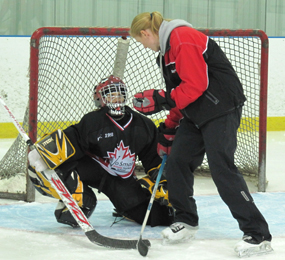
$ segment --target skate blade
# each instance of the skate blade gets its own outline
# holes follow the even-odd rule
[[[271,248],[271,243],[267,241],[265,241],[261,243],[261,245],[253,247],[243,249],[239,250],[236,250],[237,255],[241,258],[244,257],[248,257],[256,255],[264,255],[269,253],[273,251],[272,246]]]

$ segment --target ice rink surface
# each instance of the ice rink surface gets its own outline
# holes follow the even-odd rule
[[[36,201],[32,203],[0,199],[0,260],[27,259],[31,260],[68,259],[84,260],[143,259],[136,250],[111,250],[97,246],[91,243],[80,229],[74,229],[57,223],[53,215],[56,204],[55,200],[36,194]],[[195,177],[195,197],[200,218],[200,226],[195,240],[181,244],[165,246],[161,244],[160,232],[165,227],[146,228],[143,237],[150,239],[152,245],[145,259],[164,260],[172,260],[176,259],[187,260],[216,260],[238,259],[233,250],[235,244],[241,239],[242,233],[238,228],[237,223],[232,217],[227,208],[220,198],[211,178],[205,177]],[[250,259],[259,259],[266,260],[285,259],[285,171],[284,167],[285,151],[285,132],[267,132],[267,159],[266,164],[268,185],[265,193],[256,192],[256,186],[252,183],[248,183],[251,192],[256,204],[267,220],[273,237],[272,245],[274,252],[267,255],[250,257]],[[130,238],[135,240],[139,237],[141,226],[126,220],[115,219],[112,215],[113,205],[102,195],[98,195],[99,200],[95,211],[90,220],[95,229],[101,234],[106,236],[125,239]],[[12,143],[11,139],[0,139],[0,159]]]

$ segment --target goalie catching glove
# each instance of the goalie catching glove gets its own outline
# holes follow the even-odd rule
[[[158,202],[160,205],[164,205],[170,207],[172,207],[171,203],[170,203],[168,198],[167,181],[165,180],[161,180],[163,181],[160,181],[156,192],[154,200]],[[155,184],[149,177],[150,176],[146,176],[138,180],[142,187],[148,190],[150,193],[151,194],[153,193],[153,189]]]
[[[36,171],[40,172],[45,170],[49,168],[50,169],[54,169],[64,162],[69,158],[75,154],[75,150],[71,143],[62,130],[59,129],[49,134],[44,136],[44,137],[34,144],[35,149],[28,154],[28,158],[30,165],[34,167]]]
[[[160,89],[160,90],[151,89],[143,92],[138,93],[134,95],[133,104],[134,108],[145,115],[151,115],[158,112],[162,110],[169,110],[173,107],[175,107],[175,103],[171,98],[167,98],[167,94],[164,90]]]
[[[156,194],[154,199],[161,205],[166,205],[164,206],[172,207],[171,203],[169,202],[168,195],[167,184],[167,180],[162,176],[157,189]],[[138,181],[143,188],[148,190],[152,195],[155,183],[155,180],[157,176],[160,165],[156,168],[154,168],[149,171],[148,170],[148,175],[138,180]]]

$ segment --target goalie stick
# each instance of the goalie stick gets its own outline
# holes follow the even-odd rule
[[[57,174],[56,171],[48,169],[43,172],[47,178],[62,200],[74,218],[85,233],[85,234],[91,242],[97,245],[113,249],[136,249],[137,240],[123,240],[106,237],[99,234],[93,227],[80,208],[67,189],[62,181]],[[7,106],[2,98],[0,96],[0,101],[6,111],[12,120],[13,123],[29,147],[33,148],[33,143]],[[143,242],[150,246],[150,241],[146,240]]]
[[[163,171],[166,161],[167,157],[166,153],[163,157],[163,158],[155,184],[150,201],[148,205],[147,211],[143,222],[139,239],[137,243],[137,248],[140,254],[140,255],[145,256],[147,255],[150,245],[149,245],[142,240],[142,235],[144,230],[150,213],[155,196]]]

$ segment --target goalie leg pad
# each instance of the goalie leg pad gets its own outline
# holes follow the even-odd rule
[[[60,177],[61,175],[64,183],[71,194],[80,207],[95,208],[97,199],[93,191],[87,185],[83,184],[76,170],[74,169],[70,171],[68,167],[65,172],[69,174],[62,173],[58,168],[57,171]],[[31,165],[28,168],[30,179],[38,192],[45,196],[53,197],[57,199],[61,199],[60,198],[55,189],[51,186],[50,182],[46,179],[45,175],[40,172],[37,172]],[[74,165],[69,166],[72,168]],[[64,176],[68,176],[65,179]]]
[[[88,219],[92,214],[95,208],[97,203],[97,199],[92,189],[81,181],[79,176],[76,170],[74,168],[68,176],[64,182],[65,182],[67,188],[70,192],[80,208]],[[55,213],[56,220],[60,223],[67,224],[73,227],[77,227],[78,225],[76,221],[70,212],[61,200],[60,200],[56,208]]]
[[[85,215],[88,219],[91,216],[95,209],[97,203],[97,199],[94,193],[91,188],[86,185],[83,184],[83,189],[81,193],[72,194],[73,198],[78,202],[78,204]],[[78,224],[70,212],[62,201],[60,200],[58,203],[54,214],[58,223],[66,224],[72,226],[77,228]]]
[[[41,172],[37,172],[33,167],[29,165],[28,167],[28,171],[30,179],[32,182],[36,190],[44,196],[53,197],[57,199],[61,199],[60,198],[56,191],[52,187],[50,183],[46,178]]]
[[[57,221],[58,223],[70,225],[72,227],[78,227],[78,224],[76,220],[75,220],[70,212],[62,201],[60,200],[57,205],[56,209],[54,213]],[[87,218],[89,218],[95,210],[96,202],[93,208],[81,208],[82,211]]]
[[[67,188],[72,195],[72,196],[77,202],[79,206],[83,205],[82,197],[83,189],[83,185],[76,170],[70,170],[66,171],[68,177],[63,177],[67,175],[60,170],[58,169],[57,168],[57,172],[62,179]],[[36,171],[30,164],[28,168],[29,176],[37,191],[41,193],[42,195],[57,198],[55,199],[60,199],[60,197],[47,179],[45,175],[40,172]]]

